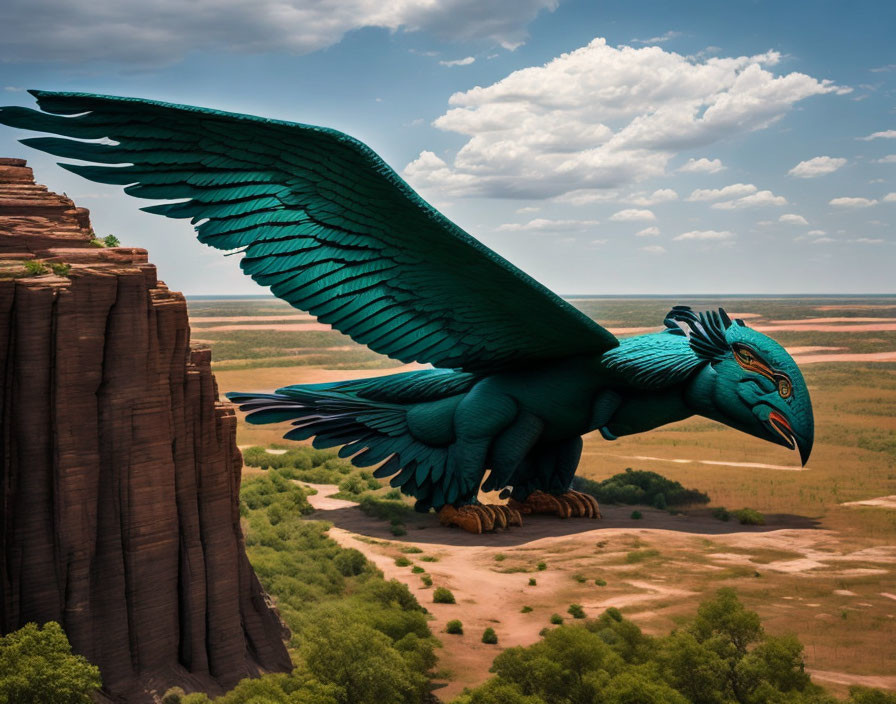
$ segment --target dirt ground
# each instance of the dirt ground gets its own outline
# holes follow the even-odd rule
[[[896,651],[896,599],[884,589],[895,582],[896,546],[865,548],[845,544],[837,534],[818,528],[814,521],[794,516],[770,516],[767,527],[750,527],[714,520],[707,511],[679,517],[662,511],[642,508],[643,520],[632,520],[630,507],[603,507],[603,521],[526,516],[523,527],[480,536],[440,526],[434,514],[421,515],[408,524],[408,536],[392,537],[388,524],[365,515],[351,502],[333,498],[336,486],[310,485],[319,492],[309,499],[317,511],[308,518],[332,521],[330,536],[343,546],[359,549],[388,577],[403,581],[434,617],[430,627],[443,643],[438,666],[447,676],[436,693],[444,701],[488,678],[491,661],[501,648],[534,643],[554,612],[566,617],[569,604],[580,603],[589,618],[614,605],[650,633],[665,633],[692,616],[699,601],[721,586],[734,585],[748,606],[759,611],[772,634],[795,630],[807,647],[807,658],[816,679],[842,693],[851,683],[896,689],[893,664]],[[859,660],[843,657],[855,639],[870,636],[876,645]],[[398,567],[394,561],[404,555],[432,576],[434,587],[426,588],[411,566]],[[449,587],[458,602],[453,605],[432,603],[432,588]],[[491,625],[500,637],[498,646],[480,643],[482,632]],[[443,632],[450,619],[461,619],[465,634],[458,636]]]

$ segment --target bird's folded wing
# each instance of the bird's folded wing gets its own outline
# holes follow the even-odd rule
[[[366,145],[340,132],[318,127],[145,100],[76,93],[33,92],[44,113],[16,106],[0,109],[0,123],[72,138],[33,137],[22,142],[51,154],[106,166],[63,164],[69,170],[97,182],[124,185],[126,193],[143,198],[180,201],[143,208],[169,217],[190,218],[202,243],[224,250],[243,249],[242,270],[278,297],[310,313],[373,350],[405,362],[417,361],[443,367],[482,371],[604,351],[618,344],[613,335],[456,226],[421,198]]]

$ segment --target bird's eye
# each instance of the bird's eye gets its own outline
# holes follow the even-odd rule
[[[778,380],[778,391],[780,396],[785,399],[791,396],[793,391],[791,383],[788,379],[782,378]]]
[[[755,360],[754,356],[746,348],[738,347],[734,349],[735,353],[739,359],[742,363],[747,365],[751,365]]]

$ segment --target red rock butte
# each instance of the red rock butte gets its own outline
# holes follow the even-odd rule
[[[60,621],[75,649],[101,668],[105,694],[120,702],[149,702],[173,685],[216,693],[263,671],[288,671],[292,666],[283,642],[285,629],[247,561],[239,521],[238,497],[242,459],[235,442],[236,420],[232,406],[219,400],[208,349],[191,348],[186,301],[159,281],[144,249],[95,247],[87,210],[37,184],[23,159],[0,159],[0,372],[4,381],[0,398],[0,469],[2,476],[0,582],[0,627],[5,634],[29,622]],[[47,274],[28,274],[26,260],[69,265]]]

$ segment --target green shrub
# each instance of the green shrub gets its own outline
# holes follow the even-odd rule
[[[383,499],[366,493],[360,500],[359,505],[362,512],[369,516],[382,520],[403,522],[409,519],[413,511],[410,507],[403,502]]]
[[[533,611],[533,607],[526,605],[521,608],[521,613],[529,613]]]
[[[738,520],[741,525],[764,525],[765,521],[764,516],[758,511],[748,508],[744,508],[732,513]]]
[[[397,537],[407,535],[407,530],[403,524],[390,524],[390,530],[391,534]]]
[[[103,240],[95,237],[89,241],[89,246],[97,248],[103,248],[106,246]]]
[[[57,276],[64,277],[68,277],[71,270],[71,264],[62,263],[56,262],[58,263],[50,263],[49,266],[53,273]]]
[[[481,641],[486,644],[498,644],[498,638],[496,633],[492,627],[487,627],[484,631],[482,636]]]
[[[419,554],[423,552],[419,547],[415,546],[405,546],[401,548],[401,552],[407,554]]]
[[[726,522],[730,520],[730,514],[725,507],[717,507],[712,510],[712,516],[717,519]]]
[[[172,687],[165,692],[161,700],[161,704],[182,704],[183,699],[186,695],[186,693],[181,687]]]
[[[581,584],[586,583],[587,579],[584,575],[580,574],[577,574],[573,575],[574,582],[575,581]]]
[[[539,571],[543,571],[547,569],[547,564],[544,562],[540,562],[536,565],[536,569]]]
[[[652,506],[660,510],[664,510],[667,509],[667,504],[664,493],[660,492],[653,498]]]
[[[427,574],[421,575],[421,580],[424,586],[428,588],[433,585],[433,581],[431,576]]]
[[[502,553],[499,553],[495,554],[493,559],[498,562],[504,561],[506,559],[506,555]]]
[[[384,498],[388,500],[393,500],[400,501],[404,498],[400,490],[396,488],[393,488],[384,494]]]
[[[549,620],[551,624],[558,625],[562,624],[564,620],[560,614],[555,613],[551,615]]]
[[[575,619],[582,619],[587,618],[583,608],[581,604],[571,604],[567,611]]]
[[[448,589],[444,587],[437,587],[433,593],[433,603],[450,604],[455,604],[456,602],[453,593]]]
[[[101,682],[99,669],[82,656],[73,654],[66,634],[58,623],[51,621],[40,626],[30,623],[0,638],[0,701],[19,704],[90,704],[93,700],[91,695],[99,690]]]
[[[404,556],[401,556],[395,559],[395,565],[401,567],[406,567],[412,564],[411,560]]]
[[[339,483],[338,487],[340,493],[354,496],[358,496],[364,493],[368,489],[367,484],[359,475],[350,475]]]
[[[26,272],[26,276],[38,276],[48,273],[48,269],[42,260],[27,260],[22,263]]]
[[[347,577],[359,575],[363,572],[367,564],[364,554],[356,549],[350,548],[344,550],[335,556],[334,563],[336,567],[342,575]]]
[[[463,630],[462,621],[455,619],[449,620],[446,624],[446,632],[450,634],[463,634]]]
[[[421,561],[426,562],[432,563],[434,562],[438,562],[438,557],[434,556],[426,555],[420,558]]]
[[[528,581],[528,586],[536,586],[537,582],[536,578],[532,577],[530,577]]]
[[[629,469],[603,481],[599,482],[576,476],[573,481],[573,489],[593,495],[599,502],[632,505],[637,504],[653,506],[664,509],[668,506],[676,506],[708,503],[710,499],[706,494],[693,489],[686,489],[678,482],[670,480],[655,472]]]
[[[414,565],[412,568],[412,573],[417,574],[421,574],[425,572],[424,568],[418,565]]]
[[[120,247],[120,240],[115,236],[110,234],[104,237],[102,241],[105,247]]]
[[[631,513],[630,518],[634,520],[639,520],[643,518],[643,513],[637,510],[636,510]]]
[[[594,580],[595,585],[602,587],[606,586],[607,582],[603,579],[602,578],[598,578]]]

